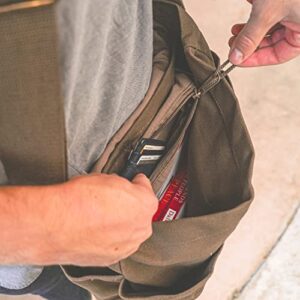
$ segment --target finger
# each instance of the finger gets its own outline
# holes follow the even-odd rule
[[[300,33],[290,32],[286,30],[285,36],[274,44],[270,44],[270,46],[261,48],[239,66],[245,67],[249,67],[269,65],[273,65],[283,63],[288,61],[300,55]],[[280,37],[279,32],[276,38]],[[274,39],[275,42],[275,36]]]
[[[256,50],[261,48],[274,46],[278,41],[282,40],[285,36],[285,28],[281,26],[277,26],[276,28],[281,28],[276,30],[270,35],[266,35],[260,43],[257,49]],[[236,38],[236,36],[232,36],[229,40],[229,46],[231,47],[233,44]]]
[[[261,48],[268,47],[272,46],[273,44],[274,43],[270,42],[270,37],[265,37],[259,45],[256,50],[256,51]],[[235,36],[234,36],[230,38],[228,42],[229,46],[229,47],[233,47],[232,46],[236,38]]]
[[[298,23],[291,22],[287,21],[281,21],[281,23],[280,21],[281,25],[295,32],[300,32],[300,24]]]
[[[275,44],[270,41],[270,37],[265,37],[261,42],[257,48],[256,51],[261,48],[268,47],[269,47]],[[236,38],[236,36],[232,36],[229,40],[228,42],[229,46],[229,47],[233,47],[232,46]]]
[[[236,24],[232,27],[231,32],[234,36],[236,36],[242,31],[246,24],[244,23],[240,24]],[[278,23],[276,24],[269,30],[268,31],[265,36],[270,35],[274,32],[279,29],[284,28],[284,26],[282,24]]]
[[[263,6],[254,6],[249,20],[238,35],[232,46],[229,56],[229,58],[233,64],[238,65],[248,58],[254,52],[269,30],[272,26],[276,24],[275,17],[267,10],[269,9],[268,5]]]
[[[284,28],[282,28],[275,31],[269,36],[265,37],[262,41],[259,46],[259,48],[271,47],[275,46],[275,44],[284,39],[286,34],[286,29]]]
[[[235,39],[237,38],[234,36],[233,36],[229,39],[228,43],[229,47],[232,47],[233,44]]]
[[[231,29],[231,33],[234,35],[238,35],[242,30],[246,24],[244,23],[240,23],[242,24],[237,24],[233,25]]]
[[[282,26],[277,26],[268,32],[268,33],[263,39],[258,46],[256,50],[264,47],[268,47],[272,46],[284,37],[285,33],[285,28]],[[236,36],[232,36],[229,40],[228,43],[231,48],[236,38]],[[276,30],[275,29],[275,28],[280,28]],[[273,31],[274,30],[276,31]]]
[[[140,185],[152,190],[152,186],[150,181],[147,177],[147,176],[142,173],[137,174],[133,179],[132,182],[134,184]]]

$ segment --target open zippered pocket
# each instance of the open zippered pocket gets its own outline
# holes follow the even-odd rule
[[[173,88],[168,97],[161,107],[156,115],[147,128],[143,134],[143,138],[158,138],[163,135],[162,133],[167,127],[171,127],[170,123],[176,121],[176,115],[180,115],[180,111],[183,115],[184,112],[182,111],[185,105],[189,100],[193,100],[192,97],[195,93],[195,86],[189,77],[183,73],[177,73],[176,76],[176,82]]]
[[[184,140],[188,133],[188,129],[194,114],[196,107],[197,102],[192,99],[186,103],[185,110],[181,115],[177,117],[175,125],[176,125],[171,135],[169,135],[167,143],[167,149],[164,155],[158,163],[156,167],[150,176],[150,180],[152,184],[153,189],[156,194],[164,183],[165,180],[173,167],[176,160],[176,154],[179,148],[184,146]],[[164,134],[163,129],[160,131],[155,133],[155,136]],[[180,162],[183,158],[181,157],[186,154],[182,150],[179,158]],[[164,129],[168,128],[165,125]]]
[[[195,87],[193,83],[188,76],[182,73],[178,73],[176,76],[176,83],[165,101],[154,116],[151,121],[142,134],[137,137],[132,143],[132,149],[124,168],[119,174],[131,180],[136,174],[141,172],[145,174],[149,177],[159,166],[164,166],[163,161],[167,160],[168,162],[170,155],[173,159],[174,150],[176,147],[177,143],[181,143],[195,110],[197,100],[193,98]],[[151,141],[157,142],[162,144],[164,149],[163,153],[154,151],[150,152],[152,155],[144,155],[144,147],[145,139],[151,143],[146,146],[152,146]],[[159,187],[158,185],[154,187],[156,193]],[[154,154],[162,154],[160,155],[153,155]]]

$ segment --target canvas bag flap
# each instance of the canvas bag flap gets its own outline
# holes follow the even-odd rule
[[[212,272],[215,261],[225,240],[234,229],[247,210],[253,197],[251,182],[253,155],[254,151],[230,82],[227,77],[212,90],[201,97],[197,102],[187,134],[186,166],[188,170],[189,190],[186,212],[182,219],[166,222],[153,222],[153,235],[143,243],[137,252],[109,268],[88,268],[64,267],[65,272],[72,281],[90,290],[100,299],[196,299],[201,293],[207,280]],[[174,66],[170,69],[175,73],[179,71],[188,74],[198,88],[219,66],[218,58],[209,49],[203,36],[193,21],[178,1],[154,1],[154,19],[166,33],[167,42],[172,44],[170,56],[174,58]],[[108,158],[108,164],[113,165],[118,149],[117,147]],[[123,139],[129,141],[132,137],[129,132]],[[114,168],[105,169],[108,173]],[[159,84],[163,84],[164,77]],[[143,117],[141,112],[139,119]]]

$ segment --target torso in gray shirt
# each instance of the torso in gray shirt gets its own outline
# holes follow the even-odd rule
[[[59,32],[61,59],[60,63],[63,83],[63,91],[65,102],[65,108],[68,154],[69,177],[86,173],[104,149],[112,135],[116,132],[137,106],[144,96],[149,84],[152,67],[152,1],[146,0],[72,0],[59,0],[56,9]],[[26,287],[37,278],[42,271],[42,267],[34,266],[0,266],[0,286],[12,289],[20,289]],[[3,167],[0,161],[0,185],[5,185],[7,181]]]

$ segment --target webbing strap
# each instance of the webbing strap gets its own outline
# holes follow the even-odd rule
[[[65,181],[67,177],[66,164],[66,142],[64,118],[64,108],[60,92],[55,21],[53,2],[48,0],[30,1],[14,1],[0,0],[0,159],[4,166],[10,184],[47,184]]]

